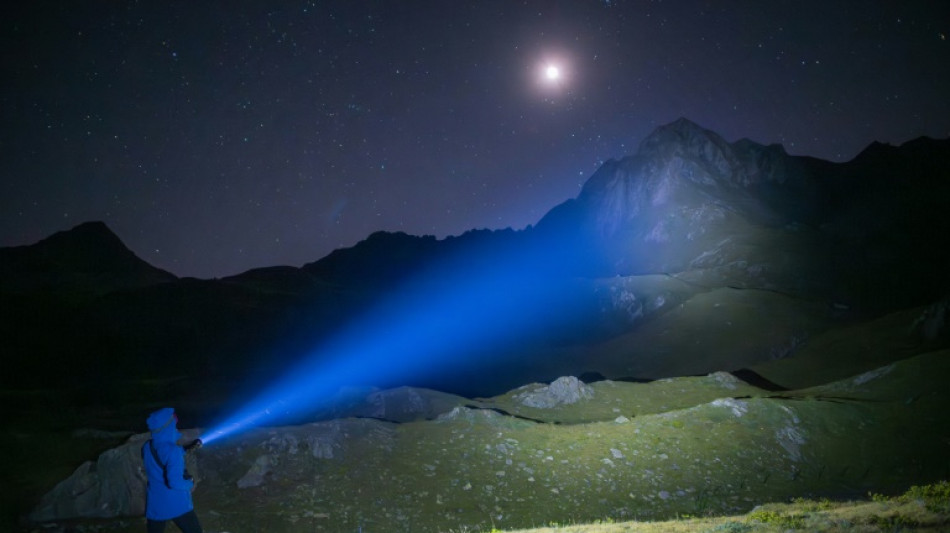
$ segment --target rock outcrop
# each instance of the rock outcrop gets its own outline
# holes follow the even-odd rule
[[[30,520],[37,522],[75,518],[98,518],[140,515],[144,513],[146,480],[142,459],[142,447],[149,437],[147,433],[130,436],[127,444],[103,452],[96,460],[83,463],[70,477],[56,485],[54,489],[45,495],[29,516]],[[197,465],[194,456],[188,456],[186,466],[192,474],[197,472]],[[198,436],[197,430],[183,431],[183,441],[192,440]]]
[[[565,376],[557,379],[549,385],[529,385],[524,387],[524,391],[519,393],[515,396],[523,406],[545,409],[567,404],[573,404],[584,400],[588,400],[594,397],[594,390],[574,376]]]

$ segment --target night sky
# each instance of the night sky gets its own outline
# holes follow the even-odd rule
[[[874,140],[899,144],[920,136],[950,137],[950,2],[786,1],[408,1],[84,1],[16,1],[2,15],[0,99],[0,246],[25,245],[88,220],[104,220],[142,259],[181,276],[219,277],[261,266],[302,265],[382,230],[443,237],[478,228],[521,228],[537,222],[551,207],[571,197],[604,160],[631,155],[654,128],[684,116],[734,141],[745,136],[763,144],[782,143],[790,153],[846,162]]]

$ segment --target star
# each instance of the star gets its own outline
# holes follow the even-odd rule
[[[791,153],[843,162],[875,140],[897,143],[921,136],[944,138],[950,130],[950,30],[936,23],[946,19],[946,2],[868,2],[858,18],[846,2],[803,0],[793,9],[781,2],[762,2],[761,9],[696,9],[693,2],[402,2],[397,10],[386,3],[306,0],[297,6],[218,10],[195,2],[184,25],[176,1],[75,10],[71,3],[21,2],[11,31],[0,31],[0,49],[29,51],[3,56],[4,92],[0,100],[2,167],[0,178],[0,248],[34,243],[78,220],[103,220],[147,260],[180,276],[219,277],[275,264],[304,265],[381,230],[448,237],[476,228],[523,229],[581,190],[576,168],[591,174],[604,159],[628,157],[653,128],[683,115],[731,139],[747,137],[764,144],[783,141]],[[848,20],[859,39],[844,39],[835,20]],[[546,175],[545,187],[531,187],[540,174]]]

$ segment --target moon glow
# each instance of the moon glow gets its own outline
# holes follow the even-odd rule
[[[565,92],[575,79],[576,73],[569,56],[563,52],[550,52],[535,57],[534,62],[530,67],[531,81],[542,97],[546,99],[561,95]]]

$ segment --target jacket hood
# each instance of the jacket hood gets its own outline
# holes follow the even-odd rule
[[[166,441],[176,442],[181,436],[177,429],[177,421],[173,408],[167,407],[154,412],[147,418],[147,424],[152,435],[152,439],[158,441]]]

